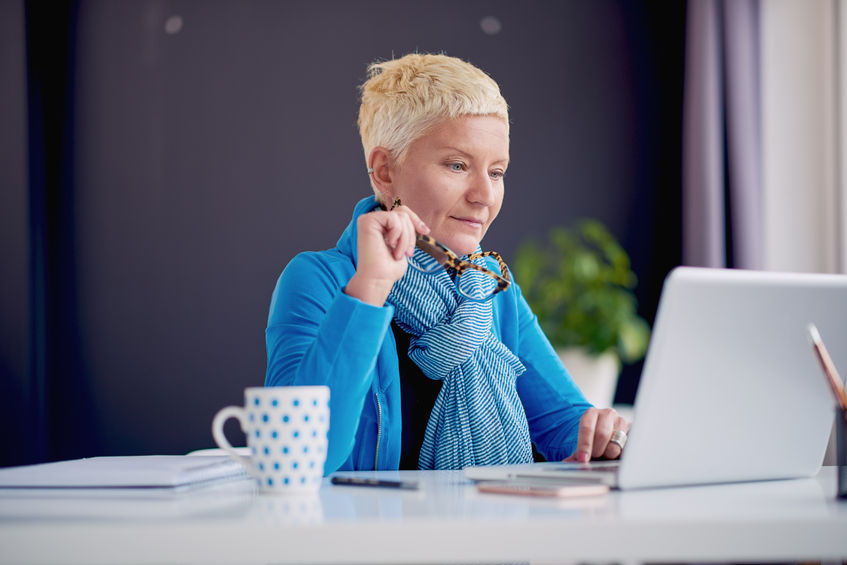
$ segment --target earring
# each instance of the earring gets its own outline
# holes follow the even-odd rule
[[[374,171],[375,170],[371,167],[370,167],[368,168],[367,169],[367,174],[371,175]]]

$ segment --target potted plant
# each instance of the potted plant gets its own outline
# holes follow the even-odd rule
[[[633,293],[638,279],[631,269],[628,254],[602,224],[595,220],[581,220],[571,227],[556,227],[550,230],[548,239],[542,244],[530,239],[520,246],[513,267],[515,277],[543,329],[574,379],[591,402],[599,406],[609,406],[613,399],[622,363],[633,363],[644,357],[650,334],[649,324],[637,314],[637,301]]]

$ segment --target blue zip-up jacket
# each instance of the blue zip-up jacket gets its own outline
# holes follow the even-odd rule
[[[357,217],[378,207],[372,196],[359,201],[352,220],[333,249],[317,252],[303,252],[294,257],[279,277],[272,297],[266,334],[267,362],[265,386],[306,385],[327,385],[331,388],[329,443],[324,475],[339,470],[398,469],[401,451],[400,379],[396,343],[390,327],[394,309],[389,303],[379,308],[344,294],[345,286],[355,273],[357,244],[356,223]],[[493,332],[525,365],[527,371],[517,378],[516,387],[527,416],[531,437],[539,452],[549,460],[562,460],[575,450],[580,416],[590,405],[573,382],[537,322],[517,284],[493,297]]]

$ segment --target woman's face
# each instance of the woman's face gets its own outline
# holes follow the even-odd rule
[[[464,116],[443,121],[409,146],[404,160],[392,168],[392,198],[399,198],[430,227],[430,235],[460,255],[466,255],[474,252],[500,210],[504,194],[504,176],[509,162],[509,142],[506,125],[501,118],[490,116]]]

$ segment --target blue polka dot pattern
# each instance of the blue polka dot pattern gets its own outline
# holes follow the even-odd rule
[[[246,431],[253,462],[262,475],[260,483],[263,489],[289,491],[315,490],[320,487],[325,460],[329,426],[329,389],[325,387],[277,387],[279,388],[249,389],[254,395],[249,396],[246,403],[249,423]]]

